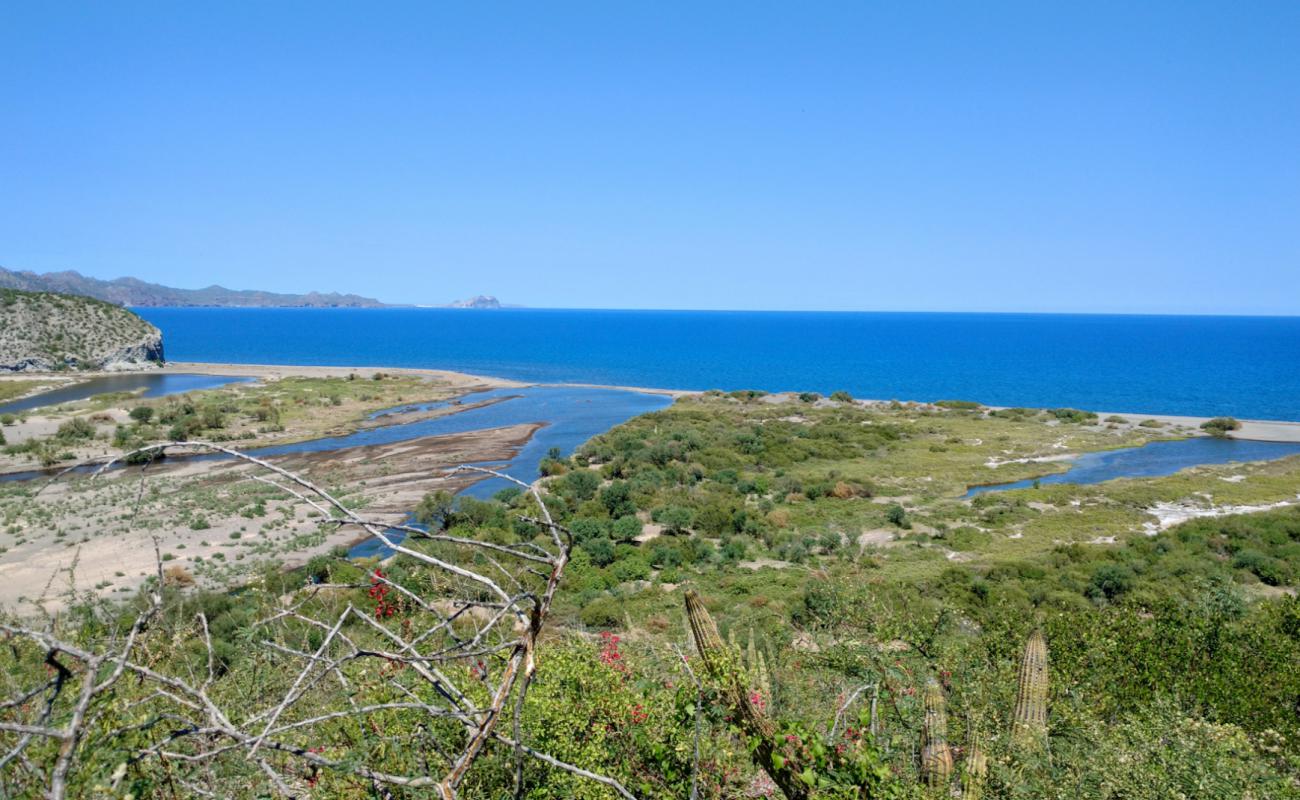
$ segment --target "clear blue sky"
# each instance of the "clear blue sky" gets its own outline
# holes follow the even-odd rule
[[[483,292],[535,307],[1106,311],[1298,314],[1300,304],[1300,2],[1147,2],[770,3],[332,2],[242,3],[8,2],[0,10],[0,266],[42,271],[72,268],[97,277],[128,275],[179,286],[352,291],[395,302],[436,303]]]

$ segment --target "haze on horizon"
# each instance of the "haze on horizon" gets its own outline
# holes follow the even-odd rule
[[[130,276],[171,286],[356,293],[395,303],[438,304],[483,293],[535,307],[1300,314],[1300,3],[1152,3],[1143,4],[817,4],[688,5],[587,3],[353,6],[310,4],[10,4],[0,26],[0,266],[39,271],[73,269],[98,278]]]

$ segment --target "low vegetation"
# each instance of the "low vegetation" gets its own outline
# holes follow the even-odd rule
[[[1297,500],[1300,459],[1193,469],[1169,477],[1080,486],[1057,484],[965,498],[969,485],[1022,479],[1060,468],[1044,456],[1147,442],[1167,429],[1107,420],[1076,410],[987,409],[968,403],[869,405],[835,399],[713,393],[628,421],[572,454],[550,453],[539,490],[574,542],[515,736],[578,770],[612,779],[637,798],[944,798],[1188,798],[1300,798],[1300,527],[1300,506],[1159,525],[1148,511],[1161,504],[1268,506]],[[213,694],[257,706],[296,678],[275,669],[277,652],[316,653],[329,630],[293,620],[257,625],[290,607],[329,620],[350,604],[400,630],[423,620],[420,604],[375,588],[390,581],[437,599],[441,590],[418,559],[356,560],[336,551],[293,573],[266,569],[236,595],[188,588],[194,577],[178,571],[163,581],[164,608],[144,636],[153,669],[200,677],[208,673],[199,612],[213,644]],[[408,712],[377,711],[364,720],[345,716],[287,739],[302,752],[394,773],[411,771],[457,733]],[[136,758],[137,740],[110,732],[156,724],[143,690],[123,681],[110,712],[97,720],[74,785],[109,796],[187,797],[156,760]],[[532,499],[513,488],[486,500],[430,493],[415,513],[433,534],[509,548],[547,545]],[[515,795],[539,799],[619,797],[609,784],[529,758],[517,766],[512,746],[486,746],[459,792],[465,798]],[[310,689],[323,706],[435,700],[407,680],[411,666],[398,659],[386,670],[350,664]],[[323,798],[431,796],[428,789],[374,784],[349,769],[317,769],[288,752],[267,752],[291,792]],[[143,597],[125,607],[84,599],[55,623],[63,633],[90,642],[122,630]],[[210,762],[207,780],[235,798],[268,796],[278,789],[256,762],[237,754]],[[5,694],[45,663],[41,649],[17,647],[0,657]],[[447,669],[450,682],[471,686],[504,666],[493,653]],[[351,618],[338,629],[360,648],[384,649],[382,632]],[[6,788],[22,797],[36,792],[19,770]],[[454,556],[450,544],[413,543],[421,553]],[[34,762],[55,757],[55,743],[27,751]],[[72,710],[64,694],[51,718],[65,721]],[[175,425],[156,414],[133,425]],[[0,747],[13,747],[20,733],[0,733]]]
[[[95,369],[125,365],[145,366],[162,360],[162,340],[159,331],[134,313],[122,307],[88,297],[0,288],[0,370],[31,370],[48,371],[78,369]]]

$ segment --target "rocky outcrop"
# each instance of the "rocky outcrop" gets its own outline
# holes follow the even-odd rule
[[[163,359],[162,334],[158,329],[127,309],[87,297],[0,289],[0,371],[51,371],[72,369],[113,370],[139,369],[162,365]]]
[[[498,309],[504,307],[503,305],[496,297],[488,295],[480,295],[472,298],[455,301],[449,304],[447,308],[476,309]]]

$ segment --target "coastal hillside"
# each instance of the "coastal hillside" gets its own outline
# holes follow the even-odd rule
[[[53,292],[86,296],[118,305],[144,307],[382,307],[386,305],[375,299],[352,294],[310,292],[305,294],[290,294],[251,290],[232,290],[216,285],[194,290],[173,288],[128,277],[106,280],[84,276],[74,270],[40,274],[28,271],[12,271],[0,267],[0,288],[37,292]]]
[[[163,358],[162,334],[159,330],[130,311],[96,299],[45,292],[30,292],[0,288],[0,371],[46,371],[66,369],[124,369],[160,364]]]

